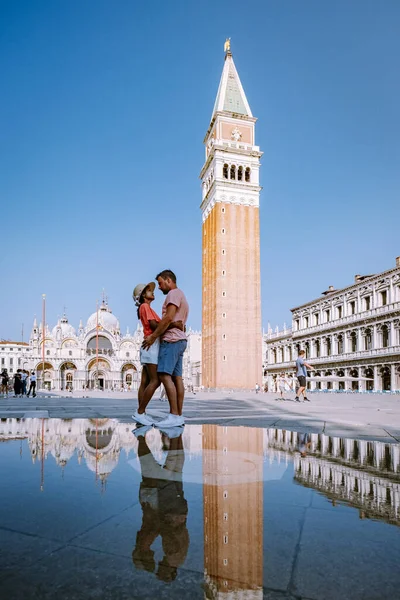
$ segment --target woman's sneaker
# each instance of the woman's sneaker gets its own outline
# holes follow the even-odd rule
[[[134,411],[136,412],[132,415],[133,420],[142,425],[152,426],[153,425],[153,421],[146,415],[146,413],[139,414],[138,411]]]

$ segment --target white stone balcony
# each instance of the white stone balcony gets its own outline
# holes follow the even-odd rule
[[[313,366],[321,365],[329,363],[349,363],[356,360],[362,360],[370,358],[383,358],[387,356],[394,355],[400,356],[400,345],[383,348],[377,348],[368,350],[364,350],[328,356],[313,357],[311,356],[306,359]],[[281,369],[294,368],[294,360],[290,361],[273,363],[268,363],[265,368],[270,369],[274,368]]]
[[[365,311],[359,312],[353,315],[350,315],[323,323],[305,328],[302,328],[298,330],[293,330],[293,339],[304,336],[318,334],[328,330],[343,327],[347,328],[350,326],[356,326],[359,321],[365,322],[363,321],[370,319],[376,319],[386,315],[388,316],[392,314],[400,311],[400,302],[396,302],[388,305],[382,306]],[[284,332],[280,332],[281,336]],[[277,337],[280,335],[276,333]]]

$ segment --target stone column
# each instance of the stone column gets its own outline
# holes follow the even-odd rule
[[[393,391],[397,389],[397,381],[396,370],[396,366],[395,364],[391,364],[390,366],[391,374],[391,388],[390,386],[391,391]]]
[[[379,346],[378,345],[377,340],[378,342],[377,326],[375,323],[372,328],[372,348],[375,349]]]
[[[338,390],[339,388],[339,382],[337,381],[333,381],[332,384],[332,389],[334,390]],[[335,376],[336,376],[337,370],[338,369],[334,369],[332,372],[332,375]]]
[[[390,322],[389,337],[389,346],[395,346],[396,344],[396,338],[395,323],[393,319]]]
[[[381,388],[380,382],[379,379],[379,374],[378,367],[376,364],[373,368],[374,378],[374,389],[375,391],[379,391]]]

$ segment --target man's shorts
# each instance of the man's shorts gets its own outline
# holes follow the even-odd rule
[[[180,340],[176,342],[171,342],[161,341],[158,359],[158,364],[157,373],[165,373],[173,376],[182,377],[183,371],[183,355],[187,346],[187,340]]]
[[[300,387],[306,387],[306,377],[304,376],[299,376],[297,377]]]
[[[160,344],[159,339],[155,339],[157,340],[147,349],[140,348],[140,361],[141,365],[147,364],[151,364],[158,365],[158,360]]]

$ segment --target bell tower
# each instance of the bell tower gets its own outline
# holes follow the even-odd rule
[[[225,44],[225,61],[210,124],[204,140],[205,148],[205,162],[200,175],[202,183],[202,282],[202,382],[204,387],[214,389],[232,388],[237,389],[251,389],[262,380],[262,344],[260,270],[259,196],[261,189],[259,185],[260,149],[255,144],[255,126],[256,120],[253,116],[232,57],[229,39]]]

